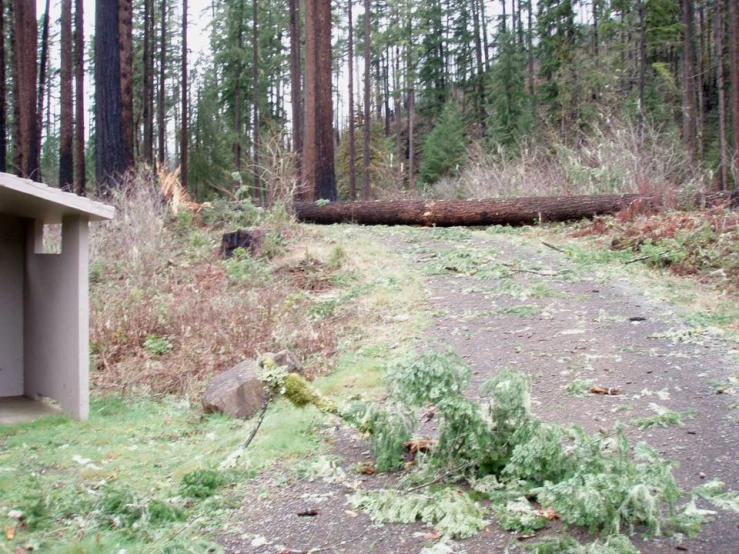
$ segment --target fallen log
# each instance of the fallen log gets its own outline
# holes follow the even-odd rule
[[[296,203],[293,208],[299,221],[319,224],[352,223],[367,225],[399,225],[448,226],[520,225],[548,222],[566,221],[592,217],[598,215],[613,214],[627,207],[639,204],[645,208],[651,208],[655,202],[651,196],[634,194],[620,195],[535,197],[483,200],[393,201],[316,203]]]

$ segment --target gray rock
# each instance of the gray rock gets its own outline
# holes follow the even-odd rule
[[[263,384],[258,378],[259,367],[258,363],[252,360],[247,360],[226,371],[215,377],[201,399],[205,413],[223,413],[237,418],[246,419],[261,409],[268,396],[268,392]]]
[[[258,377],[265,360],[272,359],[277,366],[286,366],[289,372],[304,375],[304,368],[295,355],[286,349],[276,354],[265,354],[260,357],[259,361],[251,360],[244,361],[215,377],[202,397],[202,402],[205,413],[223,413],[237,418],[246,419],[250,417],[261,409],[268,396],[268,390]]]

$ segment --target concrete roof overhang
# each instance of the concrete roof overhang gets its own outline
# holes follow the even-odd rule
[[[116,209],[111,206],[98,202],[39,183],[5,173],[0,173],[0,214],[6,214],[38,220],[46,224],[54,224],[61,223],[63,216],[72,215],[81,216],[91,221],[109,220],[114,218]]]

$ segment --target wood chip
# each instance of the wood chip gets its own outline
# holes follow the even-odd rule
[[[600,386],[595,386],[590,389],[591,393],[603,395],[609,395],[613,396],[621,394],[621,390],[614,388],[608,388]]]

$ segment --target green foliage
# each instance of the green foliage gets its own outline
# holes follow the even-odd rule
[[[655,427],[660,427],[664,428],[676,425],[682,426],[684,417],[692,419],[698,413],[694,410],[688,410],[684,412],[680,412],[674,411],[651,402],[648,406],[657,414],[654,416],[649,416],[632,420],[632,423],[636,425],[639,429],[643,430]]]
[[[173,347],[172,341],[169,337],[152,334],[147,336],[143,344],[144,349],[150,353],[159,356],[164,355],[171,351]]]
[[[249,252],[241,248],[237,248],[233,253],[233,258],[224,261],[227,276],[230,284],[234,285],[239,284],[247,285],[255,287],[263,285],[270,281],[271,275],[269,269],[263,262],[252,257]]]
[[[633,546],[628,538],[623,535],[616,534],[609,536],[602,541],[598,540],[586,546],[581,545],[580,543],[570,536],[565,534],[557,537],[549,537],[538,542],[522,546],[523,549],[533,554],[639,554],[639,551]]]
[[[419,355],[413,354],[395,361],[388,366],[386,378],[392,396],[412,407],[422,407],[427,404],[436,404],[451,396],[460,396],[468,384],[471,375],[471,371],[464,361],[456,353],[450,352],[443,353],[430,350]]]
[[[347,416],[360,429],[370,434],[370,440],[375,458],[376,470],[380,472],[388,471],[402,467],[404,463],[404,446],[411,438],[416,428],[417,420],[414,413],[401,403],[394,403],[380,407],[376,404],[358,403],[349,411],[342,413],[342,417]]]
[[[218,488],[225,484],[226,480],[223,474],[215,470],[199,469],[184,475],[181,482],[181,490],[183,495],[188,497],[202,499],[210,497],[216,494]]]
[[[524,534],[531,534],[540,529],[545,528],[548,522],[547,517],[543,515],[535,509],[525,497],[520,497],[510,500],[504,505],[498,505],[493,508],[498,524],[504,529],[508,531],[514,531]]]
[[[446,175],[454,175],[464,160],[466,145],[464,134],[465,131],[461,111],[456,103],[448,102],[445,106],[435,126],[426,139],[423,150],[423,158],[419,170],[419,177],[424,184],[433,184]]]
[[[581,397],[586,395],[596,383],[590,379],[575,379],[564,387],[564,392],[569,396],[574,396]]]
[[[419,519],[428,525],[432,525],[443,535],[455,538],[466,538],[474,535],[488,524],[484,519],[484,509],[467,495],[455,489],[447,488],[427,494],[400,494],[392,490],[383,490],[359,492],[349,498],[353,507],[365,510],[376,521],[382,523],[412,523]]]

